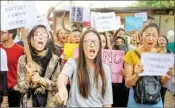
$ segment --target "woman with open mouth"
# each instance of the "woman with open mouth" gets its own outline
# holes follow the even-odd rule
[[[75,30],[72,30],[69,37],[70,37],[69,43],[79,44],[81,36],[82,35],[81,30],[77,29],[73,29]]]
[[[112,92],[111,75],[109,66],[105,64],[102,65],[101,54],[101,47],[102,49],[101,40],[99,35],[95,30],[91,29],[88,29],[88,30],[84,32],[81,39],[80,38],[79,51],[79,58],[75,59],[69,59],[64,66],[62,72],[59,74],[57,82],[58,91],[59,91],[56,95],[57,100],[59,104],[66,105],[67,102],[67,107],[110,107],[113,102]],[[71,84],[69,98],[68,100],[68,95],[67,91],[66,86],[68,79],[70,80]]]
[[[62,29],[60,29],[58,30],[56,36],[57,34],[57,39],[56,48],[59,49],[60,53],[61,52],[60,58],[61,56],[62,61],[61,59],[62,63],[61,62],[62,66],[67,60],[65,59],[66,55],[64,53],[64,46],[66,42],[67,44],[69,36],[69,31]]]
[[[57,32],[57,44],[56,42],[57,47],[61,48],[63,51],[64,47],[64,44],[67,43],[69,34],[68,31],[67,31],[63,29],[59,29]]]
[[[136,30],[132,32],[130,38],[131,36],[130,40],[131,38],[129,46],[129,50],[133,50],[139,46],[140,45],[139,38],[139,34],[137,30]]]
[[[52,48],[53,49],[51,37],[47,29],[44,25],[37,25],[30,31],[28,36],[29,46],[33,62],[31,63],[27,63],[27,56],[25,55],[21,56],[18,63],[18,83],[16,86],[20,92],[24,94],[21,100],[22,102],[22,107],[53,107],[57,106],[55,100],[54,95],[57,89],[56,88],[56,80],[60,71],[60,59],[57,55],[53,54]]]
[[[131,107],[163,107],[163,105],[160,93],[161,87],[161,86],[165,86],[169,80],[173,76],[174,72],[174,67],[172,67],[168,70],[167,75],[168,76],[139,76],[140,73],[144,71],[143,65],[139,64],[141,63],[141,57],[142,53],[156,53],[154,48],[155,48],[159,35],[159,28],[156,24],[152,23],[148,23],[150,24],[145,25],[142,29],[140,37],[141,41],[142,44],[137,48],[133,50],[128,51],[124,58],[125,64],[124,64],[125,78],[126,79],[125,82],[126,87],[130,88],[129,94],[128,105],[126,106]]]

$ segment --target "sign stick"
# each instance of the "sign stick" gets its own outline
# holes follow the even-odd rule
[[[25,29],[23,26],[21,29],[21,33],[22,37],[21,35],[22,39],[22,40],[24,44],[24,48],[27,58],[27,63],[32,63],[32,59],[31,54],[29,48],[28,42]],[[29,83],[30,82],[26,81],[27,85],[29,85]],[[27,103],[31,101],[26,101],[26,103]],[[29,107],[28,105],[27,107]],[[28,72],[27,73],[28,75]]]
[[[24,42],[24,48],[27,58],[27,63],[32,63],[32,59],[31,54],[29,48],[28,42],[25,29],[23,26],[21,29],[23,44]]]

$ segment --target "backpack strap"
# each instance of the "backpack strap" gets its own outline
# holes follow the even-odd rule
[[[141,59],[141,55],[135,50],[133,50],[136,55],[139,59]],[[140,76],[139,78],[140,80],[143,79],[143,76]]]
[[[139,53],[135,50],[133,50],[135,54],[136,54],[139,59],[141,59],[141,57]]]

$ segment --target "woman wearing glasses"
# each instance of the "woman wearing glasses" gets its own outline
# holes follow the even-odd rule
[[[56,95],[56,97],[59,103],[62,104],[66,105],[67,102],[67,107],[110,107],[113,102],[112,91],[111,79],[111,75],[109,66],[105,65],[102,65],[101,54],[101,48],[102,46],[100,42],[101,40],[99,34],[95,31],[91,29],[87,29],[89,30],[85,31],[80,40],[79,49],[79,58],[75,59],[69,59],[65,65],[64,66],[62,71],[59,75],[57,81],[58,92]],[[68,80],[70,78],[71,86],[70,92],[69,96],[69,100],[68,97],[68,92],[67,94],[66,84]]]
[[[54,96],[57,91],[56,86],[56,80],[60,71],[60,61],[59,57],[54,54],[53,53],[52,48],[53,50],[53,46],[51,38],[48,31],[44,25],[36,25],[30,32],[28,36],[29,46],[33,62],[31,63],[27,63],[26,59],[26,55],[20,57],[19,61],[18,62],[18,82],[17,86],[19,91],[24,94],[22,98],[22,107],[54,107],[56,106],[56,102]]]

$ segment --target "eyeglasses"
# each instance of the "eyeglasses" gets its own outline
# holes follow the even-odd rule
[[[45,39],[46,38],[48,37],[48,34],[45,32],[37,32],[33,35],[37,37],[42,35]]]
[[[85,42],[87,46],[91,46],[92,44],[92,42],[95,46],[100,44],[100,42],[95,40],[84,40],[84,42]]]

